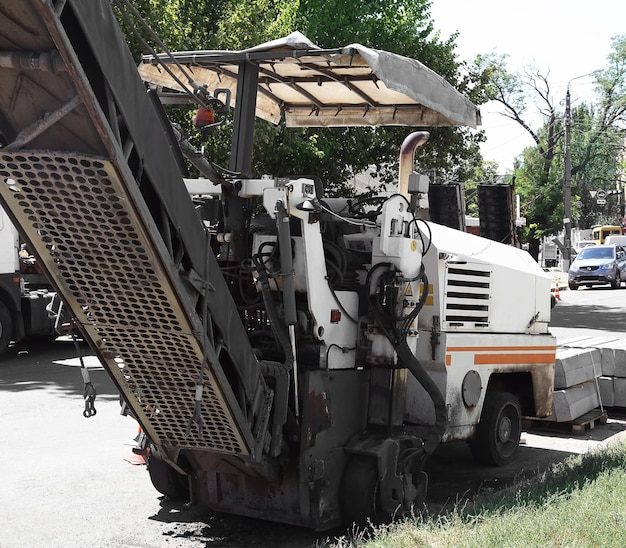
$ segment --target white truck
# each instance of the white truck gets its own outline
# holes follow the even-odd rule
[[[554,236],[543,237],[540,252],[540,259],[539,261],[542,266],[546,268],[555,268],[559,266],[561,261],[561,251],[558,245],[554,241]]]
[[[18,232],[3,209],[0,207],[0,354],[4,352],[12,341],[19,341],[26,337],[54,338],[55,334],[55,320],[50,317],[47,307],[52,304],[56,295],[33,257],[25,252],[25,247],[20,242]]]
[[[108,1],[0,0],[0,35],[11,37],[0,54],[0,128],[4,145],[0,152],[0,201],[22,233],[145,433],[150,477],[158,491],[218,510],[324,530],[381,513],[409,512],[424,501],[428,481],[423,466],[442,440],[467,439],[479,459],[496,464],[509,463],[518,448],[522,415],[545,417],[551,413],[556,344],[549,332],[550,280],[527,252],[420,219],[418,213],[428,180],[414,172],[415,149],[428,143],[428,132],[412,130],[400,148],[398,193],[371,205],[325,197],[321,180],[311,176],[251,177],[254,116],[293,126],[405,125],[411,127],[479,124],[479,110],[440,77],[415,60],[354,44],[330,50],[319,49],[299,34],[243,52],[184,52],[146,58],[139,71],[144,81],[160,87],[145,89]],[[185,140],[180,128],[170,125],[160,101],[194,101],[220,118],[228,105],[229,89],[235,104],[230,168],[222,170]],[[199,169],[203,178],[189,199],[183,156]]]

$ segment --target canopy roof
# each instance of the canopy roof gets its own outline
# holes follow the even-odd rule
[[[208,85],[208,90],[229,89],[235,102],[238,75],[242,74],[242,64],[256,64],[258,69],[256,116],[276,124],[283,118],[289,127],[332,126],[362,126],[395,125],[417,127],[448,126],[464,126],[475,127],[480,124],[480,113],[477,107],[440,76],[418,61],[395,54],[354,44],[332,50],[320,49],[298,31],[284,38],[242,51],[193,51],[144,57],[138,69],[145,82],[183,92],[182,83],[186,85],[190,75],[199,85]],[[158,64],[166,62],[175,79]],[[179,70],[178,63],[185,69],[186,75]]]

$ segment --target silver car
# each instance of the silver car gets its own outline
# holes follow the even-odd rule
[[[626,280],[626,252],[622,246],[614,245],[597,245],[583,248],[572,263],[568,273],[568,284],[570,289],[574,290],[583,285],[589,287],[596,285],[603,285],[610,284],[612,288],[619,288],[622,281]]]

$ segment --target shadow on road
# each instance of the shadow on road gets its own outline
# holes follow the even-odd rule
[[[256,519],[217,513],[200,506],[188,506],[163,497],[160,503],[161,507],[157,514],[153,515],[149,519],[171,524],[172,528],[162,534],[173,539],[194,539],[206,543],[206,547],[215,546],[222,548],[252,546],[259,548],[308,548],[322,545],[332,532],[317,533],[309,529]],[[342,534],[346,531],[337,529],[336,534]]]
[[[10,347],[0,358],[0,391],[8,391],[19,392],[43,389],[55,390],[63,396],[75,398],[77,395],[82,398],[84,386],[79,357],[74,345],[71,341],[45,342],[38,341],[30,343],[22,343]],[[80,349],[92,383],[96,389],[98,399],[107,400],[115,400],[119,398],[119,393],[108,374],[100,367],[93,367],[95,359],[87,345],[81,344]]]
[[[561,301],[552,309],[551,314],[550,326],[556,327],[575,328],[588,328],[592,325],[594,329],[618,332],[626,332],[626,323],[623,319],[623,313],[621,308],[615,308],[599,306],[592,306],[576,304],[576,305]],[[588,289],[585,291],[602,291],[601,287],[594,289]]]
[[[446,443],[439,446],[425,466],[430,479],[427,501],[431,513],[450,510],[464,503],[476,495],[484,495],[518,483],[547,471],[554,465],[563,461],[569,456],[583,453],[600,448],[621,439],[626,431],[626,408],[608,408],[608,422],[591,427],[591,423],[584,431],[575,433],[570,423],[547,423],[531,427],[522,433],[522,442],[513,463],[500,467],[485,466],[474,460],[468,444],[462,441]]]
[[[572,452],[557,450],[549,450],[533,447],[521,446],[514,462],[503,467],[492,467],[475,462],[467,442],[451,442],[440,446],[426,464],[425,470],[429,476],[429,489],[426,502],[431,514],[449,511],[478,495],[498,490],[522,480],[542,473],[554,463],[563,461]]]

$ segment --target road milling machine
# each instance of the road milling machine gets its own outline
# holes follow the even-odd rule
[[[429,222],[423,214],[429,179],[413,172],[415,148],[427,145],[427,131],[412,131],[399,148],[399,183],[395,194],[369,201],[325,197],[324,182],[314,176],[262,176],[251,174],[252,138],[255,117],[294,126],[403,125],[414,128],[479,124],[479,110],[435,73],[416,61],[356,44],[332,50],[319,49],[299,33],[243,52],[151,53],[137,68],[110,4],[105,0],[0,0],[0,200],[72,315],[82,334],[111,377],[148,440],[150,478],[160,492],[217,510],[323,530],[379,513],[400,513],[422,505],[428,484],[423,465],[441,441],[467,440],[478,458],[497,465],[511,461],[518,446],[522,416],[550,415],[556,340],[549,334],[550,280],[525,251]],[[230,107],[234,108],[233,139],[229,168],[218,167],[167,118],[164,102],[197,102],[201,121],[216,132]],[[113,2],[128,19],[139,16],[127,0]],[[191,164],[201,177],[188,177]]]

